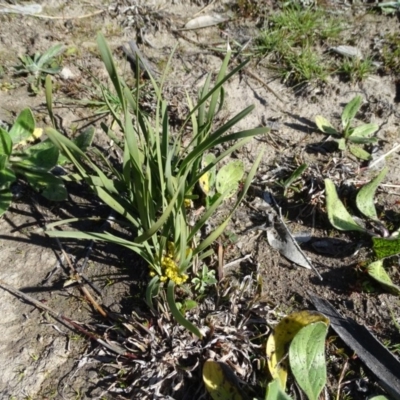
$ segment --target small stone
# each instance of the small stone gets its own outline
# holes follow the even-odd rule
[[[64,67],[59,74],[61,78],[61,79],[65,80],[69,80],[75,78],[75,74],[67,67]]]

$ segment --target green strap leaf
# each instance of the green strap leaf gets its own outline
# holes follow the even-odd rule
[[[339,138],[341,139],[337,139],[338,147],[339,150],[344,151],[346,148],[346,139],[344,138]]]
[[[16,176],[14,172],[11,168],[5,168],[1,170],[0,171],[0,188],[7,187],[16,180]]]
[[[377,220],[378,219],[374,203],[374,197],[377,189],[382,181],[385,177],[388,171],[386,166],[375,178],[361,188],[358,193],[356,197],[356,204],[358,209],[361,213],[369,218]]]
[[[3,155],[10,156],[12,152],[12,141],[10,136],[7,131],[0,127],[0,155]]]
[[[41,68],[51,61],[53,61],[53,57],[54,58],[61,54],[64,50],[64,45],[62,44],[57,44],[52,47],[45,52],[45,53],[41,55],[38,61],[39,67],[41,67]]]
[[[62,201],[67,199],[67,191],[64,185],[64,181],[60,178],[55,176],[48,172],[44,172],[35,170],[24,170],[23,174],[33,188],[34,189],[42,194],[46,199],[53,201]]]
[[[146,297],[146,302],[151,309],[154,310],[153,301],[153,297],[156,297],[159,291],[160,284],[159,277],[160,276],[154,276],[147,285],[145,299]]]
[[[315,117],[315,122],[319,130],[326,134],[331,135],[340,135],[340,134],[331,124],[327,119],[320,115],[319,115]]]
[[[349,150],[353,155],[359,159],[366,161],[370,160],[372,155],[360,147],[356,145],[349,144],[348,143]]]
[[[292,398],[285,393],[282,389],[280,383],[278,379],[274,380],[268,384],[268,387],[265,400],[292,400]]]
[[[185,318],[180,312],[176,304],[174,294],[175,284],[171,279],[168,284],[167,291],[167,301],[172,314],[178,323],[195,335],[201,339],[202,339],[203,335],[198,328]]]
[[[364,137],[354,136],[350,136],[348,139],[349,142],[357,144],[367,144],[376,143],[378,140],[378,138],[374,137]]]
[[[126,110],[126,101],[124,97],[123,90],[123,85],[118,74],[112,55],[111,51],[102,33],[97,34],[97,42],[101,57],[109,75],[112,82],[116,91],[121,105],[124,111]]]
[[[399,295],[400,293],[400,287],[394,284],[389,276],[385,270],[383,264],[383,260],[378,260],[368,265],[367,270],[368,274],[374,279],[387,289],[394,294]]]
[[[9,185],[5,186],[0,189],[0,217],[7,211],[11,204],[12,200],[12,194],[10,190]]]
[[[335,186],[333,182],[329,179],[325,179],[326,202],[326,206],[329,220],[333,227],[339,230],[348,231],[354,231],[365,232],[364,228],[358,225],[352,217],[348,212],[339,198],[337,194]]]
[[[28,150],[25,154],[28,156],[22,160],[21,164],[38,168],[48,171],[49,170],[56,166],[59,156],[59,152],[58,148],[53,145],[50,141],[40,142],[38,148],[35,145],[28,148]],[[43,142],[46,145],[42,145]]]
[[[301,329],[296,335],[292,341],[289,350],[289,360],[292,372],[295,377],[297,382],[310,400],[317,400],[322,390],[326,383],[327,372],[326,372],[325,349],[325,338],[327,333],[328,327],[324,322],[316,322]]]
[[[34,117],[31,110],[28,108],[21,111],[21,112],[18,116],[9,132],[10,137],[13,143],[17,144],[29,138],[33,135],[35,128],[35,122]]]
[[[127,248],[133,251],[139,255],[150,264],[152,261],[149,256],[149,252],[144,245],[137,244],[106,232],[107,233],[90,232],[70,231],[46,230],[45,234],[51,237],[66,238],[77,239],[81,239],[98,240],[119,245]],[[65,222],[64,220],[59,223]],[[52,226],[56,226],[53,223]]]
[[[282,184],[285,189],[288,189],[302,174],[306,169],[309,166],[306,164],[302,164],[290,175],[288,179],[285,180]]]
[[[361,126],[354,128],[350,137],[348,138],[351,140],[355,137],[361,137],[366,138],[370,136],[374,133],[379,129],[378,125],[374,123],[368,123],[370,124],[365,124]]]
[[[343,127],[346,131],[349,126],[351,122],[354,118],[361,106],[362,102],[362,98],[361,96],[357,96],[351,100],[345,107],[341,117]]]

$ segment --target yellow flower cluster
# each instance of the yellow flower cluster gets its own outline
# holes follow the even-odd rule
[[[191,199],[184,199],[184,206],[187,208],[192,208],[193,203]]]
[[[187,281],[189,275],[185,274],[180,274],[178,265],[174,258],[175,250],[174,243],[168,241],[167,246],[167,250],[166,255],[162,257],[161,264],[162,271],[163,275],[160,277],[160,281],[163,282],[167,281],[169,279],[175,282],[175,284],[180,285]],[[150,276],[155,276],[155,271],[150,271]]]
[[[172,257],[168,254],[162,258],[161,265],[163,269],[163,275],[160,279],[161,281],[165,281],[168,279],[172,280],[176,283],[175,284],[179,285],[183,283],[188,279],[188,275],[179,273],[179,269],[177,264]]]

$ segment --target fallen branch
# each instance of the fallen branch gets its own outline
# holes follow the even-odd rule
[[[131,359],[136,359],[137,357],[135,354],[127,352],[124,348],[116,345],[107,343],[96,334],[89,331],[82,327],[81,325],[67,317],[61,314],[57,313],[52,309],[41,302],[22,292],[8,284],[0,279],[0,288],[7,291],[17,297],[22,299],[28,303],[32,304],[40,310],[48,312],[50,316],[73,332],[77,333],[82,333],[87,337],[95,341],[102,346],[115,353],[119,355],[124,356]]]

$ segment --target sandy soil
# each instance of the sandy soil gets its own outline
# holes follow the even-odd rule
[[[194,94],[204,81],[206,73],[218,70],[222,59],[204,46],[225,40],[227,36],[216,27],[174,34],[172,30],[180,27],[205,5],[195,1],[151,2],[123,13],[123,1],[103,1],[94,6],[85,1],[44,0],[40,2],[49,18],[0,13],[0,63],[4,71],[1,81],[12,83],[11,90],[0,92],[0,121],[11,123],[19,111],[26,107],[33,108],[39,126],[49,122],[44,105],[44,93],[32,97],[23,78],[12,78],[12,67],[18,63],[18,55],[44,51],[57,42],[77,50],[63,59],[63,67],[72,72],[72,78],[55,77],[55,110],[63,129],[69,133],[85,127],[94,111],[78,105],[74,100],[93,97],[93,76],[105,82],[106,74],[96,50],[96,32],[101,30],[106,37],[124,74],[131,74],[119,47],[131,39],[137,39],[138,25],[143,24],[142,33],[148,44],[139,45],[144,54],[159,67],[164,66],[173,46],[177,48],[167,80],[166,91],[178,117],[184,110],[185,91]],[[358,92],[365,100],[359,120],[379,123],[379,155],[389,151],[399,139],[399,103],[395,78],[387,75],[374,75],[360,83],[350,83],[331,78],[322,86],[309,86],[299,93],[274,79],[271,71],[252,63],[248,68],[251,74],[244,73],[234,78],[226,85],[227,103],[220,116],[221,121],[249,105],[255,104],[255,111],[238,125],[239,129],[266,125],[272,128],[268,137],[255,139],[237,154],[249,167],[262,147],[264,155],[255,186],[263,190],[277,180],[277,166],[288,166],[294,159],[316,167],[325,173],[340,174],[339,164],[348,166],[353,172],[349,179],[359,183],[368,180],[372,174],[353,159],[341,160],[339,153],[323,153],[317,150],[326,137],[318,133],[313,122],[318,113],[338,123],[341,109]],[[313,238],[305,249],[324,279],[321,283],[311,271],[293,265],[269,246],[262,232],[247,229],[263,221],[263,213],[249,201],[240,208],[230,227],[239,237],[229,254],[227,262],[251,254],[250,258],[236,269],[236,273],[261,273],[264,281],[265,302],[279,307],[282,312],[311,306],[306,293],[312,292],[330,300],[342,313],[369,327],[382,340],[399,341],[400,336],[392,321],[400,317],[400,302],[396,296],[386,294],[376,286],[372,293],[363,289],[366,279],[358,268],[365,252],[328,255],[316,252],[311,245],[322,237],[333,236],[344,239],[351,245],[352,236],[339,234],[330,228],[321,210],[321,203],[299,205],[293,198],[281,204],[285,214],[294,216],[289,224],[292,231],[308,231]],[[4,290],[0,290],[1,318],[0,359],[0,399],[64,399],[117,398],[117,394],[107,393],[112,382],[101,378],[112,374],[103,366],[113,362],[97,348],[95,343],[69,330],[41,311]],[[76,286],[63,288],[70,273],[62,261],[62,251],[56,242],[35,231],[47,221],[76,215],[107,215],[108,211],[80,189],[72,188],[72,203],[50,204],[21,182],[16,187],[17,195],[11,208],[0,220],[0,279],[68,317],[95,328],[102,323]],[[140,260],[133,260],[127,251],[103,245],[95,245],[85,273],[101,290],[96,299],[113,311],[129,314],[136,303],[126,300],[135,296],[136,284],[147,279]],[[387,32],[398,30],[398,19],[376,14],[368,16],[352,29],[360,36],[359,48],[368,48],[384,23]],[[252,19],[239,18],[223,27],[233,41],[243,34],[253,35],[256,30]],[[382,188],[377,199],[381,209],[399,213],[398,188]],[[62,242],[73,262],[82,262],[89,243]],[[397,151],[390,159],[386,184],[399,185],[400,157]],[[365,398],[377,388],[370,376],[367,392],[352,391],[352,398]],[[226,10],[236,2],[223,1],[210,5],[209,11]],[[282,102],[250,75],[255,74],[281,97]],[[99,136],[95,139],[100,147],[105,144],[97,121],[93,123]],[[331,375],[330,390],[334,393],[338,375]],[[317,185],[321,185],[323,176],[315,176]],[[149,12],[142,20],[135,13]],[[111,11],[118,3],[121,7],[115,12]],[[356,363],[357,372],[361,374],[361,366]],[[54,276],[45,280],[55,268]],[[142,398],[127,394],[125,398]]]

